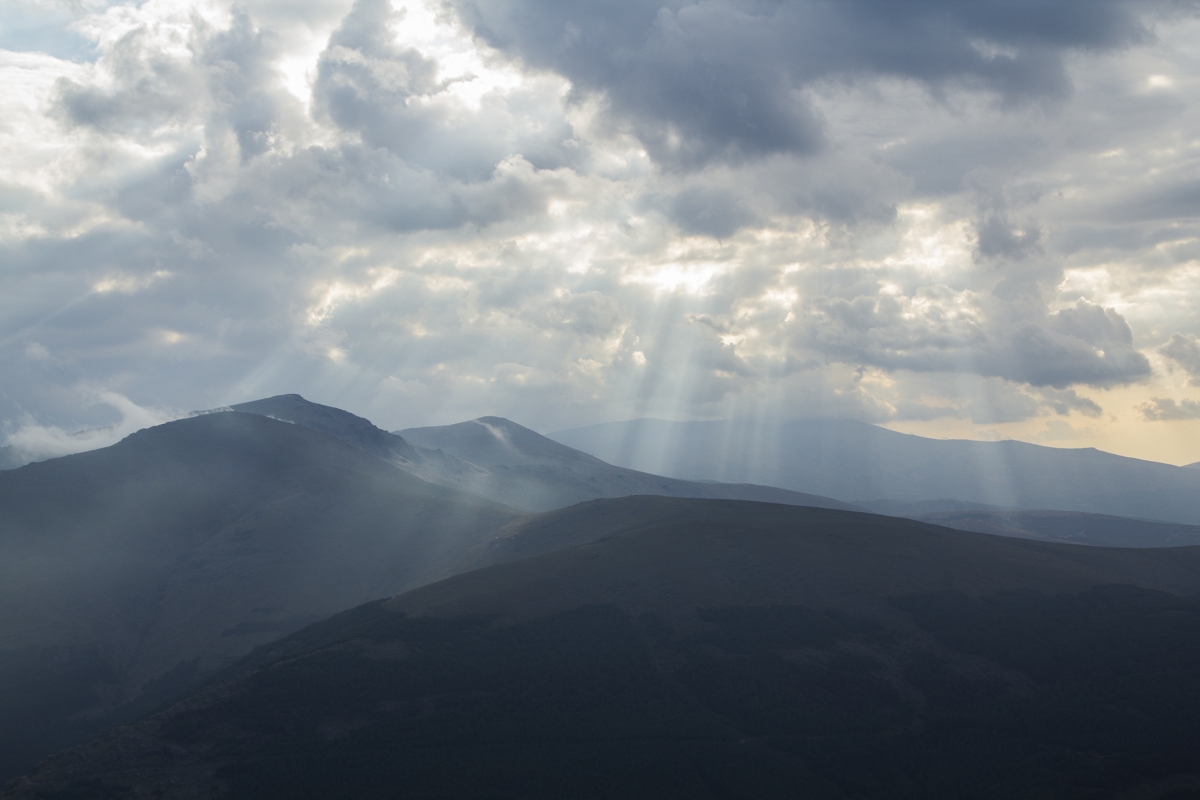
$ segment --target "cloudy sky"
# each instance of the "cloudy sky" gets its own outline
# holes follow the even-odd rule
[[[849,416],[928,436],[1020,439],[1058,446],[1087,446],[1180,464],[1200,459],[1200,6],[1181,0],[427,0],[200,1],[0,0],[0,433],[16,444],[108,424],[118,433],[187,411],[291,391],[351,410],[390,428],[500,414],[543,431],[618,419]]]

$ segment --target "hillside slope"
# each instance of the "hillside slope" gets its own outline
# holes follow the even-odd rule
[[[828,496],[856,504],[878,500],[913,502],[943,498],[1005,507],[1075,511],[1200,525],[1200,470],[1118,456],[1093,449],[1054,448],[1013,441],[994,442],[928,439],[849,420],[800,421],[761,426],[749,421],[679,422],[645,419],[580,428],[551,434],[555,440],[621,466],[682,478],[755,483]]]
[[[256,415],[228,412],[185,419],[138,432],[111,447],[0,472],[0,775],[31,766],[30,759],[83,734],[103,716],[155,689],[166,690],[233,661],[257,645],[347,607],[445,576],[448,562],[516,517],[516,513],[468,494],[430,484],[324,434]]]
[[[577,532],[581,545],[468,573],[346,612],[258,650],[205,690],[172,708],[55,759],[2,795],[6,798],[82,797],[383,798],[403,787],[406,797],[862,798],[1193,797],[1200,772],[1200,603],[1200,548],[1126,550],[1076,547],[972,534],[895,518],[762,504],[646,497],[598,501],[527,520],[511,533],[531,551]]]

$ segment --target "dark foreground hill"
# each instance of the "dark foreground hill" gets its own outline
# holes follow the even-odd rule
[[[0,472],[0,775],[10,777],[30,768],[37,758],[107,725],[134,708],[237,659],[256,646],[334,612],[445,576],[447,563],[516,517],[516,513],[471,495],[426,483],[330,436],[260,416],[228,412],[177,421],[136,433],[112,447]]]
[[[365,419],[337,408],[313,403],[294,393],[235,405],[232,409],[284,420],[327,433],[423,479],[467,491],[517,509],[534,512],[547,511],[594,499],[642,495],[750,500],[827,508],[854,509],[851,505],[829,498],[768,486],[687,481],[615,467],[585,453],[569,448],[508,420],[492,416],[447,426],[410,429],[388,433]]]
[[[758,425],[753,421],[678,422],[644,419],[587,427],[550,434],[557,441],[617,465],[691,480],[704,479],[769,485],[827,496],[856,504],[878,500],[911,502],[944,498],[1005,507],[1075,511],[1200,525],[1200,470],[1123,457],[1092,449],[1053,448],[1013,441],[993,442],[927,439],[849,420],[820,420]]]
[[[563,542],[565,528],[585,544],[472,572],[340,614],[258,650],[207,689],[165,711],[48,762],[3,797],[318,798],[435,797],[754,798],[1194,798],[1200,792],[1200,604],[1200,548],[1125,550],[1075,547],[953,531],[906,520],[835,511],[721,501],[632,498],[594,502],[526,521],[510,537]]]

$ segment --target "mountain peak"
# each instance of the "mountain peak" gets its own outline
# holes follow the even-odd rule
[[[554,441],[532,430],[505,418],[493,416],[484,416],[469,421],[450,425],[409,429],[396,432],[418,446],[445,450],[464,460],[483,466],[521,466],[541,464],[582,463],[600,463],[594,457]]]
[[[341,409],[312,402],[297,394],[284,394],[230,406],[231,410],[264,416],[305,426],[331,435],[379,457],[390,458],[397,449],[408,447],[402,438],[381,429],[366,419]]]

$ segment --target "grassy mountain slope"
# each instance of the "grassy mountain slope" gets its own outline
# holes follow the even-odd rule
[[[687,479],[707,479],[768,485],[833,497],[853,503],[882,499],[910,502],[942,498],[1007,507],[1075,511],[1200,525],[1200,471],[1118,456],[1093,449],[1059,449],[1012,441],[992,442],[926,439],[848,420],[801,421],[761,426],[747,420],[680,423],[645,419],[580,428],[551,434],[551,438],[616,465]]]
[[[1200,657],[1200,548],[1140,549],[1083,548],[952,531],[907,520],[827,510],[732,502],[643,497],[600,501],[527,520],[514,538],[527,538],[526,551],[570,538],[562,530],[571,527],[585,544],[464,574],[340,614],[256,651],[203,692],[154,716],[52,760],[2,796],[303,798],[446,797],[764,797],[921,798],[925,797],[1190,798],[1200,789],[1200,692],[1193,679]]]
[[[428,483],[322,433],[251,414],[228,412],[195,417],[140,431],[111,447],[0,472],[0,775],[31,766],[31,759],[82,734],[108,713],[156,689],[166,690],[233,661],[258,645],[338,610],[444,576],[450,559],[513,519],[516,513],[473,496]]]

